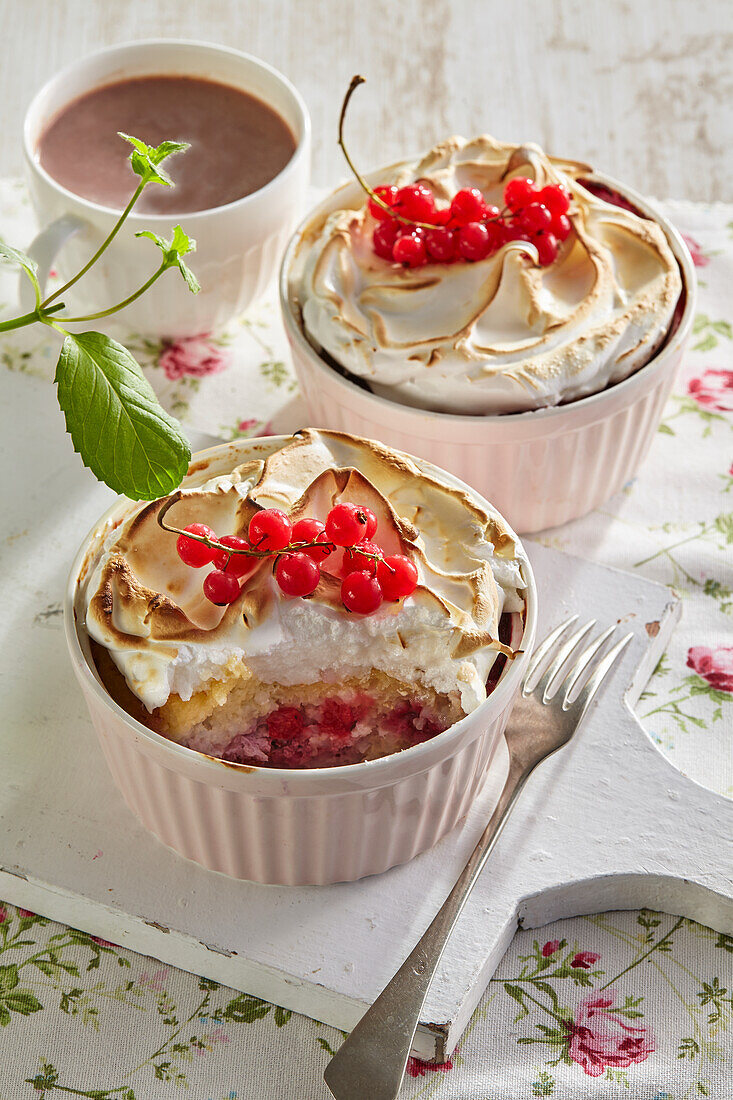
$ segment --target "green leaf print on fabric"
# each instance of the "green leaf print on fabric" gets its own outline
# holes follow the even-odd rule
[[[535,1080],[532,1084],[532,1097],[546,1097],[553,1096],[555,1092],[555,1079],[547,1070],[540,1069]]]
[[[641,569],[660,558],[665,559],[671,567],[668,583],[674,584],[684,594],[684,584],[689,585],[696,591],[715,600],[725,614],[733,611],[733,591],[728,584],[716,577],[695,576],[682,563],[677,551],[697,542],[707,543],[709,549],[718,551],[723,555],[727,555],[727,549],[733,542],[733,512],[723,512],[709,520],[701,520],[679,524],[667,521],[658,528],[649,528],[650,533],[660,531],[667,535],[693,528],[691,533],[682,535],[643,558],[633,563],[633,568]]]
[[[26,1016],[43,1009],[42,1005],[29,989],[19,988],[19,967],[15,963],[5,966],[0,966],[0,1026],[5,1027],[11,1023],[11,1012]]]
[[[272,1005],[256,997],[245,994],[241,994],[227,1004],[223,1012],[223,1019],[241,1023],[251,1023],[266,1016],[271,1010]]]
[[[730,322],[723,320],[713,320],[703,313],[698,313],[693,321],[692,333],[701,337],[692,347],[692,351],[708,351],[718,346],[719,338],[733,340],[733,327]]]

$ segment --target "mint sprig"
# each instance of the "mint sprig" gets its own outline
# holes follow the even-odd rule
[[[192,293],[197,294],[201,289],[197,279],[182,257],[196,250],[196,240],[187,236],[181,226],[177,225],[174,230],[173,237],[169,241],[149,230],[138,231],[135,237],[145,237],[155,242],[163,254],[164,270],[174,266],[179,269],[185,281]]]
[[[11,246],[0,238],[0,262],[7,263],[21,267],[31,282],[34,288],[36,300],[36,306],[40,306],[41,298],[40,287],[37,276],[38,266],[34,260],[25,253]]]
[[[185,151],[190,147],[189,143],[165,141],[156,147],[148,145],[139,139],[119,131],[118,135],[133,146],[134,150],[129,159],[133,170],[142,180],[144,185],[153,182],[166,186],[174,186],[171,178],[162,166],[162,162],[170,156]]]
[[[180,482],[188,468],[190,449],[178,423],[163,410],[137,362],[126,348],[104,334],[91,331],[65,337],[55,376],[59,402],[75,449],[97,478],[116,491],[134,499],[151,499],[170,493]]]
[[[169,493],[179,485],[188,468],[191,450],[178,422],[163,409],[133,355],[119,343],[99,332],[69,333],[63,322],[83,322],[111,316],[141,296],[170,268],[177,267],[192,293],[199,293],[199,282],[182,257],[196,250],[196,243],[177,225],[170,242],[147,230],[135,235],[149,237],[162,251],[162,260],[156,272],[126,298],[104,310],[81,317],[63,315],[64,303],[57,300],[89,271],[113,241],[146,186],[150,184],[174,185],[162,163],[170,156],[187,150],[188,143],[167,141],[153,147],[132,136],[121,134],[133,147],[129,162],[141,181],[104,242],[81,269],[62,286],[42,300],[35,262],[26,254],[0,240],[0,261],[21,267],[34,286],[37,307],[30,313],[0,322],[0,332],[40,322],[55,329],[65,337],[55,372],[58,398],[75,449],[95,476],[114,490],[133,499],[149,500]]]

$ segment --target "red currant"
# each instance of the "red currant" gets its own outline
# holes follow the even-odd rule
[[[283,555],[279,560],[275,570],[275,576],[280,589],[285,595],[293,597],[302,597],[310,595],[315,591],[320,579],[320,570],[317,563],[310,556],[303,552],[295,552]]]
[[[473,222],[480,222],[486,215],[487,205],[481,191],[477,188],[461,189],[454,195],[450,205],[451,215],[451,220],[455,225],[463,226]]]
[[[435,226],[446,226],[450,222],[451,216],[451,210],[449,206],[436,210],[431,220]]]
[[[233,603],[237,598],[241,590],[239,582],[234,575],[218,570],[214,570],[205,577],[203,584],[203,591],[206,598],[216,605],[223,606]]]
[[[217,569],[237,578],[241,578],[253,571],[258,562],[256,557],[240,553],[227,554],[224,550],[216,550],[213,562]],[[218,541],[234,550],[250,550],[252,546],[244,539],[237,536],[224,536]]]
[[[540,190],[537,196],[537,200],[548,208],[553,216],[557,216],[566,214],[569,208],[570,202],[570,197],[564,186],[560,185],[548,185]]]
[[[187,538],[183,535],[179,535],[176,543],[178,555],[185,564],[194,568],[199,568],[210,563],[214,558],[215,550],[195,540]],[[187,526],[184,530],[216,541],[216,534],[209,526],[199,523],[195,523]]]
[[[558,243],[553,233],[548,232],[538,235],[533,242],[537,247],[539,258],[539,265],[545,267],[553,263],[557,257],[558,253]]]
[[[393,246],[392,257],[394,261],[409,267],[423,266],[427,261],[427,255],[424,243],[417,235],[412,233],[398,238]]]
[[[383,601],[382,591],[379,583],[376,578],[366,571],[351,572],[344,578],[341,588],[341,596],[343,604],[349,611],[361,614],[369,614],[377,610]]]
[[[506,226],[505,233],[506,241],[520,241],[528,242],[532,240],[532,237],[515,222]]]
[[[490,222],[498,221],[501,217],[501,211],[496,205],[487,205],[482,220]]]
[[[251,545],[257,549],[276,552],[282,550],[290,544],[292,532],[292,525],[285,513],[278,509],[264,509],[253,516],[249,525],[248,534]]]
[[[400,214],[413,221],[430,222],[435,213],[435,200],[432,192],[425,184],[417,183],[400,188],[397,192],[395,206]]]
[[[533,180],[523,177],[515,177],[506,184],[504,192],[504,198],[506,205],[515,211],[519,210],[533,201],[536,197],[536,192]]]
[[[426,233],[425,243],[428,255],[435,261],[449,263],[456,259],[457,249],[457,242],[456,235],[450,230],[446,228],[437,228]]]
[[[365,571],[375,576],[377,566],[376,557],[381,557],[383,552],[379,546],[368,540],[363,540],[355,546],[347,550],[343,559],[343,575],[358,571]]]
[[[369,524],[368,510],[349,502],[343,502],[334,506],[328,514],[325,527],[327,535],[330,541],[341,547],[352,547],[366,537]]]
[[[468,223],[461,228],[458,235],[458,246],[461,256],[470,261],[479,261],[485,259],[491,250],[491,236],[486,225],[482,222],[476,221]]]
[[[572,229],[572,224],[566,215],[563,214],[559,215],[554,215],[550,228],[550,230],[558,241],[564,241],[569,235]]]
[[[375,194],[385,202],[389,206],[394,206],[396,202],[398,193],[398,188],[392,184],[388,186],[379,186],[374,189]],[[390,217],[389,212],[370,198],[368,205],[370,214],[376,219],[381,221]]]
[[[484,223],[487,230],[489,242],[489,252],[492,253],[499,249],[506,241],[506,233],[504,223],[498,222],[492,222]]]
[[[292,543],[305,542],[318,543],[318,545],[305,547],[301,550],[316,562],[322,561],[329,557],[333,551],[333,545],[329,543],[325,530],[325,524],[314,518],[304,518],[294,524],[292,532]]]
[[[549,229],[552,221],[552,215],[548,208],[538,202],[533,202],[522,209],[518,217],[518,224],[525,231],[531,235]]]
[[[375,253],[385,260],[392,261],[393,247],[398,235],[398,223],[393,219],[385,219],[378,224],[375,228],[372,237],[372,242]]]
[[[372,539],[376,532],[378,524],[377,517],[373,511],[367,507],[362,507],[361,510],[364,514],[367,520],[365,534],[366,539]]]
[[[385,558],[377,564],[377,576],[384,598],[388,600],[397,600],[409,596],[416,588],[418,581],[418,571],[413,561],[402,555],[393,555]]]

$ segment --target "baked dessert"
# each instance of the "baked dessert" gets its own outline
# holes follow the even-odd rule
[[[593,182],[588,165],[549,157],[536,145],[511,145],[483,136],[469,141],[456,136],[440,143],[417,161],[404,162],[378,173],[376,198],[322,208],[302,230],[288,270],[288,293],[309,343],[333,368],[392,402],[437,412],[479,416],[524,412],[570,402],[602,390],[628,377],[653,358],[669,334],[683,286],[679,266],[663,229],[617,194]]]
[[[202,483],[137,509],[110,531],[85,581],[86,623],[98,672],[113,699],[149,728],[194,750],[247,766],[306,768],[351,764],[397,752],[433,737],[479,707],[520,646],[523,628],[526,559],[517,539],[498,514],[431,467],[379,444],[341,433],[305,430],[286,440],[263,441],[251,459]]]

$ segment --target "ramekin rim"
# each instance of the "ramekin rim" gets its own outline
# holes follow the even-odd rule
[[[125,503],[126,498],[119,496],[95,523],[85,536],[72,562],[65,591],[63,608],[66,642],[76,673],[104,706],[133,733],[161,751],[221,779],[225,768],[230,775],[240,775],[243,784],[251,774],[270,783],[285,782],[307,787],[324,780],[334,786],[340,781],[368,775],[385,779],[385,785],[389,784],[388,769],[398,770],[398,762],[415,761],[416,767],[407,770],[411,775],[421,772],[420,759],[434,752],[437,741],[443,746],[455,740],[487,709],[501,713],[500,703],[510,698],[529,658],[536,631],[538,594],[533,569],[520,538],[497,509],[476,490],[451,473],[424,459],[408,456],[420,464],[447,476],[500,516],[508,531],[524,552],[523,572],[526,580],[525,617],[522,639],[523,647],[490,694],[476,709],[441,733],[425,742],[373,760],[327,768],[287,769],[238,764],[224,761],[179,744],[148,728],[128,714],[109,694],[92,670],[80,642],[79,631],[84,625],[77,623],[75,604],[79,577],[91,542]],[[226,441],[194,453],[191,465],[224,448],[261,443],[269,444],[291,438],[288,434]]]
[[[45,170],[35,156],[30,142],[29,121],[33,109],[49,87],[77,69],[80,61],[86,61],[139,47],[154,46],[189,46],[237,56],[268,72],[277,79],[292,97],[301,117],[302,137],[296,139],[296,147],[290,159],[274,177],[256,191],[220,206],[194,211],[165,214],[161,213],[144,213],[133,210],[128,217],[129,224],[136,225],[138,220],[161,225],[170,224],[172,220],[185,217],[188,223],[250,205],[279,185],[297,169],[304,157],[309,156],[312,137],[312,125],[309,110],[298,88],[279,70],[259,57],[236,48],[218,43],[184,38],[153,37],[112,44],[68,64],[48,78],[34,94],[25,112],[22,137],[25,160],[30,170],[38,173],[44,183],[65,199],[71,199],[98,215],[119,217],[119,210],[83,197],[65,187]]]
[[[293,311],[289,286],[289,267],[296,247],[304,229],[319,209],[328,203],[339,190],[356,186],[356,181],[350,181],[331,191],[314,206],[297,226],[287,245],[281,262],[278,282],[281,311],[287,333],[311,364],[321,370],[337,385],[377,408],[399,410],[402,415],[445,425],[533,424],[561,417],[570,417],[577,408],[579,416],[586,410],[610,400],[626,389],[632,389],[652,373],[662,369],[671,356],[684,346],[692,326],[696,302],[697,280],[693,261],[682,235],[668,218],[656,208],[656,204],[609,175],[593,170],[582,177],[615,190],[635,204],[663,229],[680,269],[685,297],[684,306],[677,327],[671,337],[653,356],[650,360],[624,379],[592,394],[558,405],[510,413],[474,415],[424,409],[399,402],[372,392],[330,366],[308,340]],[[378,176],[392,166],[386,166],[368,174]]]

